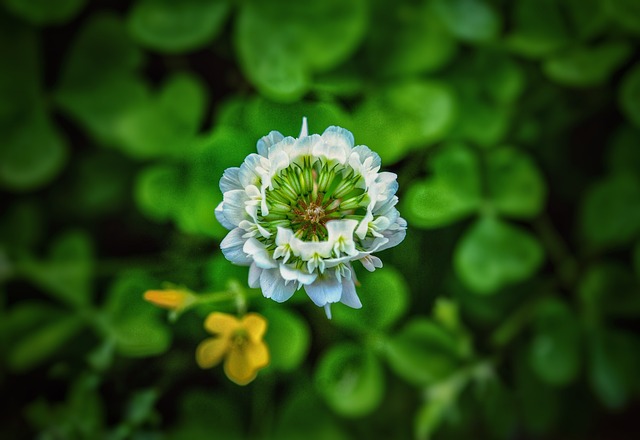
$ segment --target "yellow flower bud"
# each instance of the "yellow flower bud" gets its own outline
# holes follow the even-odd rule
[[[195,302],[196,298],[191,292],[184,290],[177,290],[149,290],[144,293],[144,299],[149,302],[159,307],[171,310],[180,311],[191,305]]]

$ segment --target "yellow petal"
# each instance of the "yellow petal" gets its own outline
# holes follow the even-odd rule
[[[242,327],[246,330],[250,337],[252,342],[257,343],[261,341],[263,336],[266,331],[267,327],[267,323],[266,319],[262,316],[256,313],[247,313],[242,319]]]
[[[204,326],[206,330],[214,334],[217,334],[225,338],[235,331],[240,325],[240,321],[235,316],[218,312],[214,312],[209,314],[205,321]]]
[[[245,350],[245,356],[248,362],[256,369],[260,369],[266,367],[270,361],[270,357],[267,345],[263,342],[253,343],[247,340],[247,344],[243,347]]]
[[[224,365],[224,371],[228,378],[239,385],[245,385],[251,382],[257,376],[257,370],[248,360],[244,350],[237,348],[233,348],[226,358]]]
[[[210,368],[218,364],[229,349],[230,341],[226,338],[209,338],[199,344],[196,350],[196,361],[201,368]]]

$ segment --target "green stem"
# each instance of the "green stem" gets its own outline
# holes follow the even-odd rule
[[[547,214],[543,214],[532,223],[534,228],[541,240],[548,253],[549,257],[553,264],[559,280],[563,287],[571,291],[575,285],[578,272],[578,263],[571,253],[565,241],[552,224]]]

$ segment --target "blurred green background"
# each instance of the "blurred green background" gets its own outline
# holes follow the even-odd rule
[[[364,438],[505,439],[640,439],[640,168],[640,1],[636,0],[276,0],[135,0],[0,0],[0,360],[1,438],[80,439],[349,439]],[[228,382],[221,369],[199,370],[194,359],[195,346],[207,336],[201,324],[212,307],[197,307],[174,320],[141,299],[143,292],[169,282],[202,292],[224,289],[230,279],[246,283],[247,270],[227,263],[217,247],[225,232],[212,213],[221,198],[217,185],[225,168],[239,165],[260,137],[275,129],[295,137],[305,115],[314,134],[331,125],[341,125],[382,156],[384,168],[398,173],[400,210],[410,225],[405,242],[381,255],[386,267],[369,275],[359,266],[361,311],[335,306],[332,322],[300,292],[285,305],[253,296],[248,308],[266,316],[272,363],[246,388]],[[216,309],[233,313],[231,304]]]

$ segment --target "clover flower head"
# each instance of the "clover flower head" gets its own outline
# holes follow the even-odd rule
[[[239,385],[245,385],[251,382],[256,376],[259,369],[266,367],[269,363],[269,351],[262,338],[267,328],[267,321],[261,315],[254,313],[249,313],[239,319],[232,315],[218,312],[212,312],[205,321],[205,329],[214,335],[214,337],[206,339],[196,349],[196,361],[201,368],[210,368],[218,364],[224,359],[224,371],[228,378]]]
[[[355,290],[356,277],[351,263],[358,259],[369,272],[382,267],[381,260],[372,254],[397,245],[405,238],[407,224],[395,207],[398,201],[396,175],[389,172],[380,172],[381,160],[377,154],[364,145],[354,146],[354,137],[348,130],[334,126],[327,128],[322,135],[308,134],[307,121],[304,117],[299,138],[287,137],[274,130],[257,142],[257,154],[250,154],[240,167],[226,169],[220,183],[223,199],[214,212],[219,222],[230,231],[219,245],[226,258],[236,264],[250,266],[249,287],[260,287],[265,297],[281,302],[288,300],[296,290],[303,288],[314,304],[325,308],[327,316],[331,317],[330,304],[340,302],[354,308],[363,306]]]

